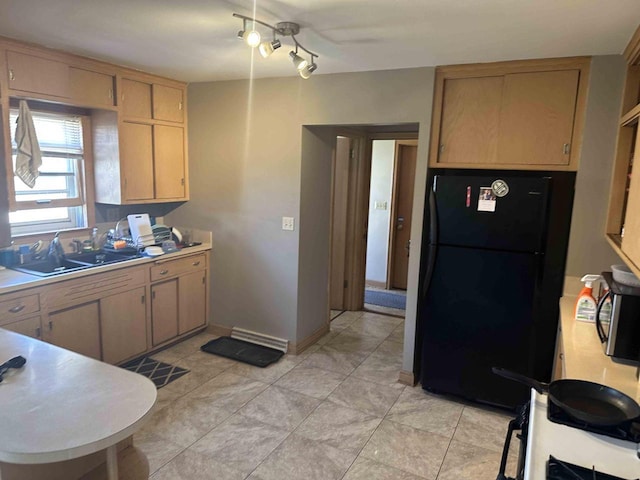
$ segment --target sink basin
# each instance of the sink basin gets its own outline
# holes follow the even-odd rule
[[[74,254],[67,255],[66,259],[70,261],[92,265],[109,264],[132,259],[137,257],[137,255],[125,254],[109,252],[86,252],[88,253]]]
[[[47,260],[32,262],[22,265],[15,265],[8,268],[37,276],[46,277],[94,267],[102,265],[115,263],[136,258],[136,255],[112,253],[110,252],[89,252],[80,254],[70,254],[62,261],[60,267]]]
[[[62,261],[60,266],[57,266],[47,260],[32,262],[22,265],[15,265],[8,268],[37,276],[50,276],[92,267],[91,265],[67,260]]]

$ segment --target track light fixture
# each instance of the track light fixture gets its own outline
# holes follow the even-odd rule
[[[251,48],[257,47],[262,57],[267,58],[277,49],[281,47],[281,43],[277,36],[285,37],[288,36],[292,38],[295,46],[295,50],[290,51],[289,55],[300,76],[305,79],[309,78],[313,72],[317,69],[317,65],[314,60],[318,58],[318,55],[304,48],[297,40],[295,36],[299,33],[300,29],[299,24],[292,22],[280,22],[273,26],[254,18],[235,13],[232,15],[243,20],[243,29],[238,32],[238,37],[243,39]],[[273,41],[261,41],[261,35],[255,28],[257,24],[272,30],[273,36]],[[299,49],[307,53],[310,57],[310,62],[299,55]],[[247,31],[247,22],[252,22],[252,28]]]

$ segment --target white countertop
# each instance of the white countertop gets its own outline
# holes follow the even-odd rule
[[[212,249],[211,243],[202,243],[201,245],[185,248],[176,252],[166,254],[154,257],[141,257],[115,263],[97,266],[85,269],[54,275],[47,277],[41,277],[12,270],[8,268],[0,271],[0,293],[3,294],[62,281],[110,271],[122,268],[129,267],[192,254]]]
[[[0,384],[0,461],[21,464],[47,463],[80,457],[109,447],[133,434],[144,422],[151,413],[157,394],[155,385],[143,376],[69,351],[41,341],[0,329],[0,363],[18,355],[27,358],[25,366],[17,370],[9,370]]]
[[[636,376],[637,367],[616,361],[609,356],[605,355],[602,345],[597,335],[595,323],[576,321],[574,315],[575,297],[563,297],[560,302],[560,310],[564,359],[564,378],[568,378],[585,380],[606,385],[621,391],[640,402],[640,384]],[[640,476],[639,471],[636,477]]]
[[[547,396],[538,394],[535,390],[532,390],[525,467],[525,480],[544,480],[546,473],[546,464],[550,454],[563,461],[588,468],[594,467],[599,471],[624,478],[635,479],[640,475],[640,460],[637,455],[637,444],[630,442],[616,439],[551,422],[547,418]]]

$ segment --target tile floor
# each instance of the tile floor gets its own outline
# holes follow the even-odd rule
[[[332,321],[331,332],[300,356],[287,355],[267,369],[261,369],[201,352],[198,347],[215,337],[203,333],[152,357],[189,369],[190,373],[159,390],[157,410],[149,421],[134,437],[134,442],[148,457],[152,480],[242,480],[334,480],[495,479],[509,416],[425,393],[420,387],[411,388],[397,383],[402,357],[403,320],[370,312],[345,312]]]

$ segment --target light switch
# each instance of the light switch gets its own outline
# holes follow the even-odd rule
[[[374,208],[377,210],[387,210],[387,201],[375,201],[374,204]]]
[[[282,230],[293,231],[294,229],[294,217],[282,217]]]

